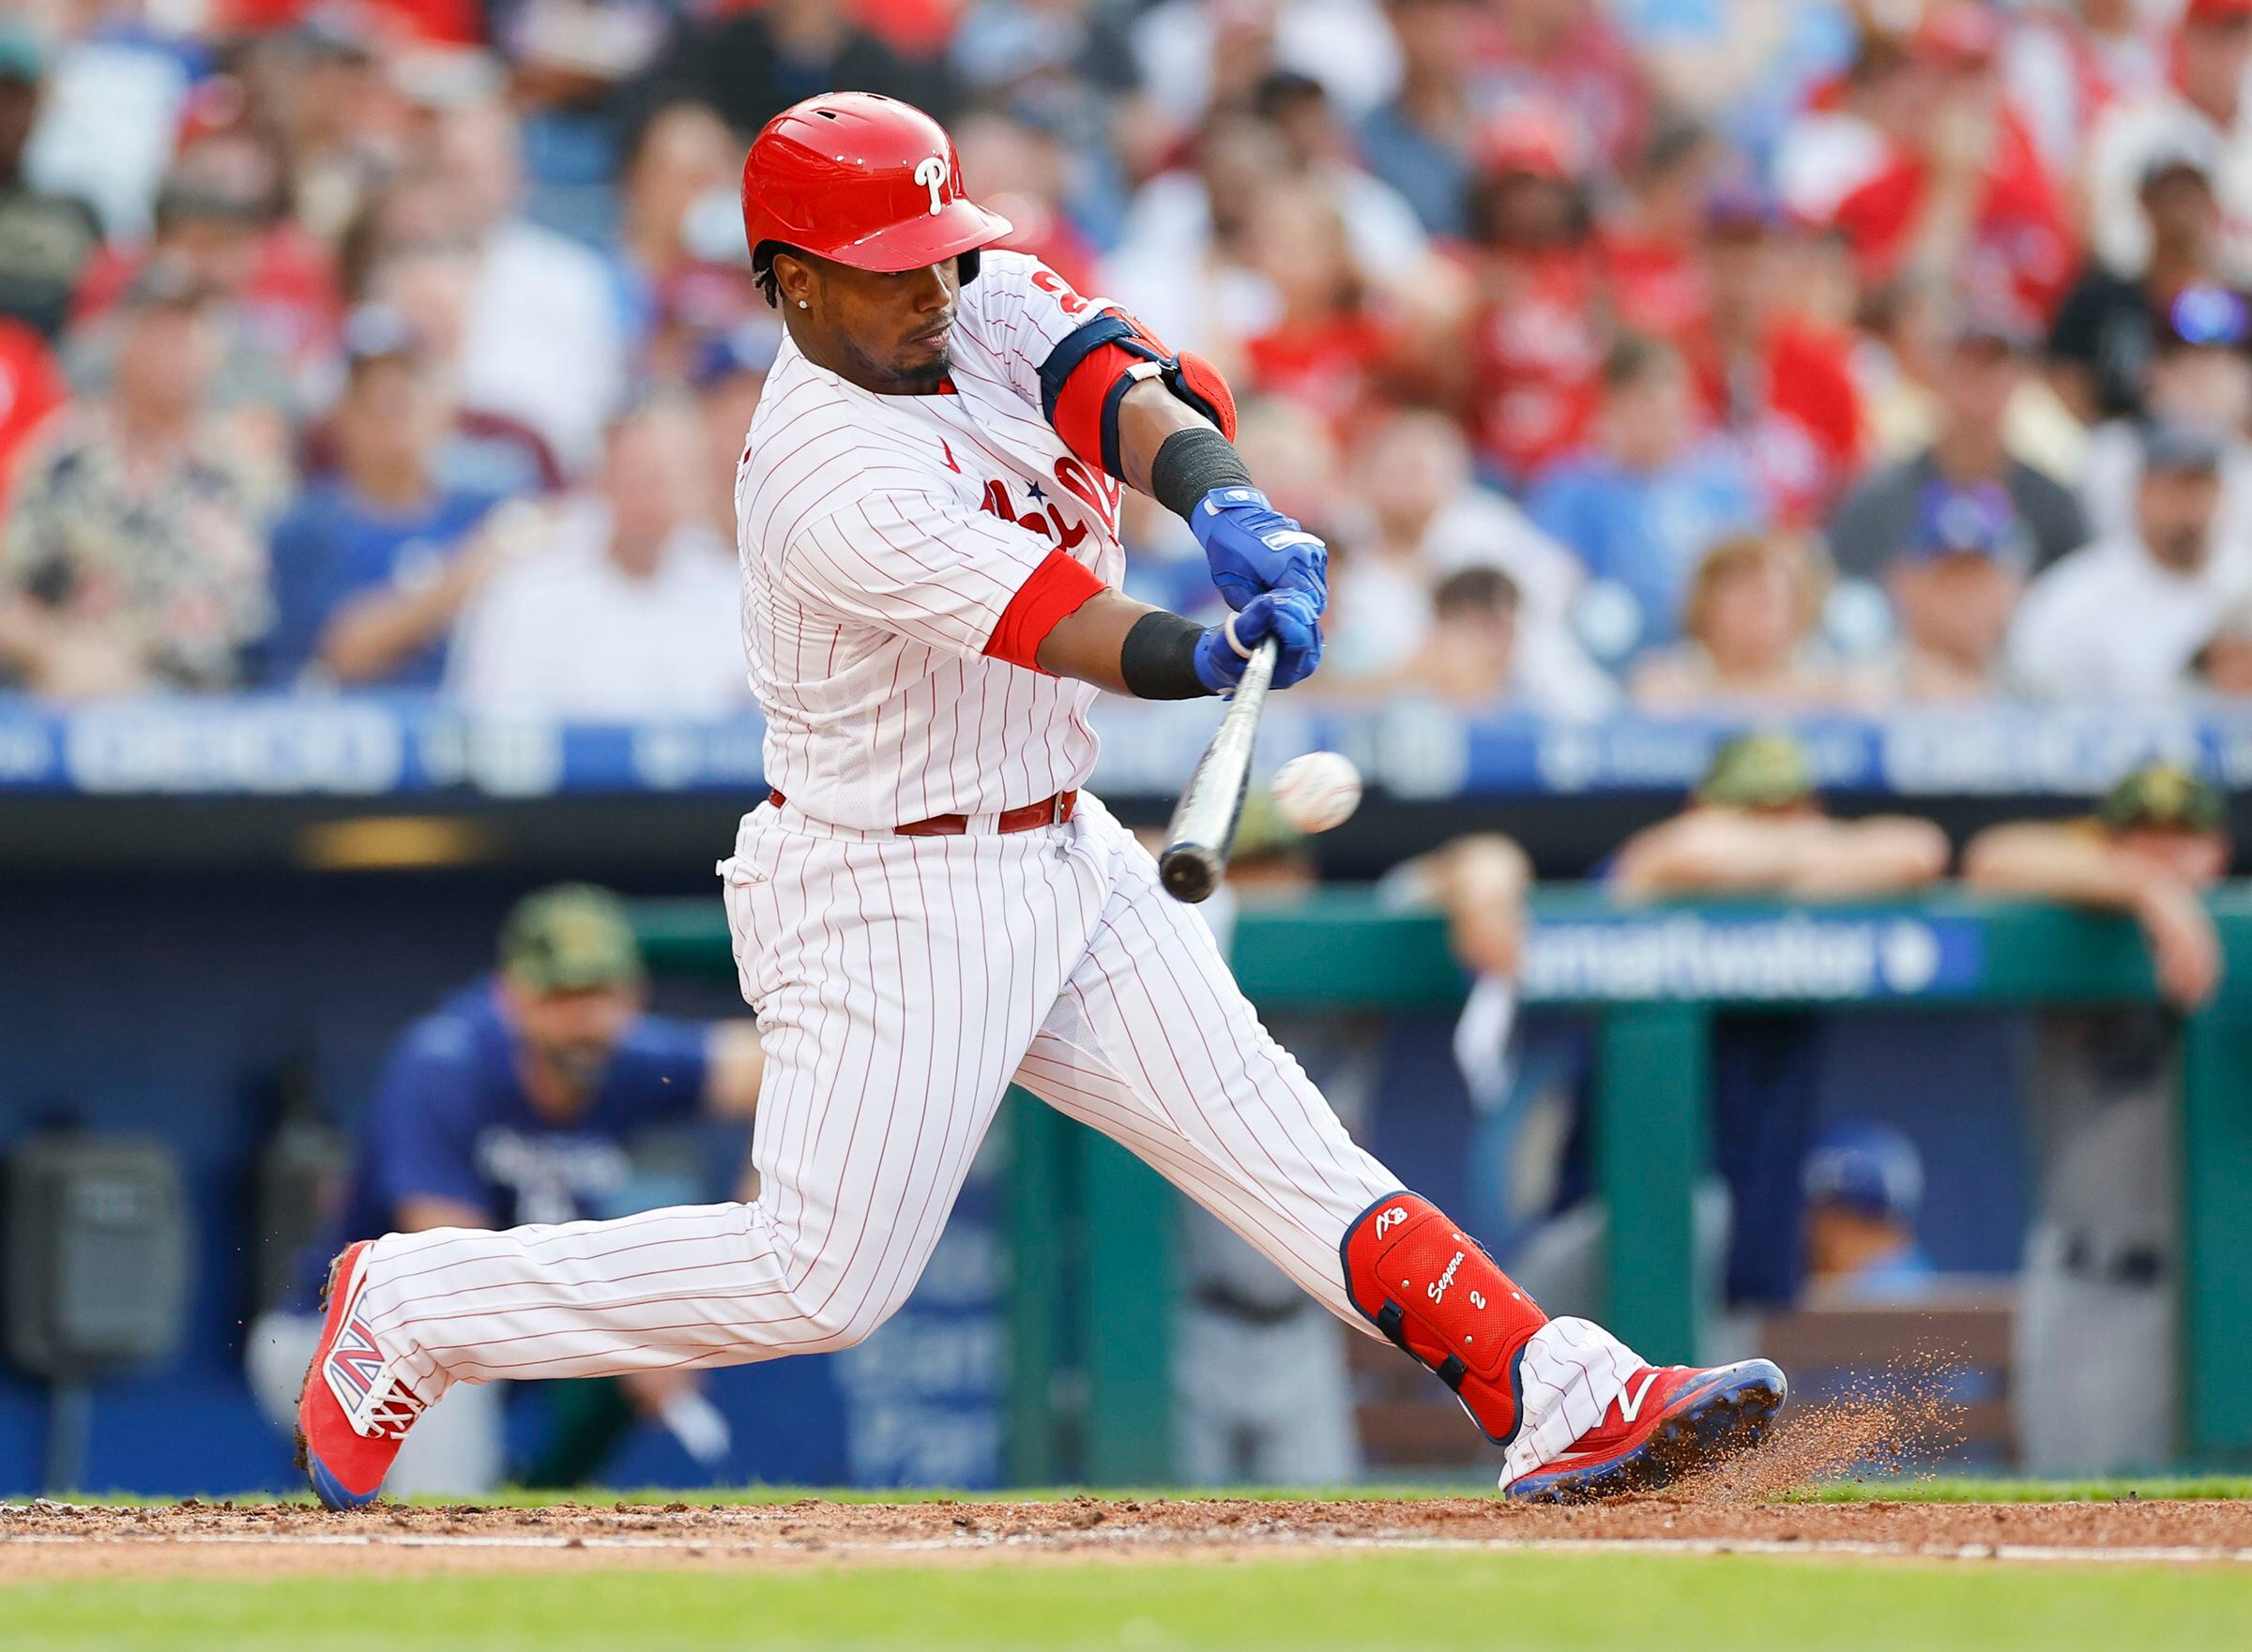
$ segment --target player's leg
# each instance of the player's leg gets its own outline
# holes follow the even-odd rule
[[[1781,1399],[1781,1374],[1760,1361],[1719,1375],[1651,1369],[1615,1338],[1585,1319],[1551,1320],[1439,1209],[1408,1190],[1351,1139],[1296,1062],[1265,1033],[1197,917],[1161,892],[1150,857],[1105,815],[1083,807],[1090,850],[1104,856],[1110,893],[1084,960],[1019,1069],[1018,1080],[1055,1105],[1120,1141],[1254,1245],[1347,1323],[1386,1336],[1448,1383],[1483,1432],[1505,1448],[1504,1484],[1546,1490],[1541,1471],[1622,1481],[1678,1472],[1650,1431],[1697,1421],[1681,1448],[1757,1429]]]
[[[1100,899],[1091,877],[1036,844],[1010,853],[935,840],[838,840],[777,829],[752,832],[729,873],[727,902],[746,993],[759,1009],[768,1061],[753,1138],[761,1190],[754,1203],[661,1209],[616,1220],[393,1235],[349,1254],[337,1310],[307,1392],[317,1402],[324,1378],[353,1428],[435,1400],[457,1381],[615,1375],[652,1369],[711,1367],[846,1347],[863,1339],[906,1298],[929,1258],[1014,1066],[1063,977],[1063,953],[1038,938],[1082,928]],[[373,1494],[361,1471],[342,1480],[343,1493]],[[995,947],[1020,938],[1021,951],[997,961]]]

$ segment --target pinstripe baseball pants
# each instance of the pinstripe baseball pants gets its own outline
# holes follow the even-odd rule
[[[929,1258],[1006,1086],[1012,1081],[1127,1146],[1222,1220],[1349,1325],[1375,1334],[1345,1298],[1338,1247],[1347,1224],[1398,1183],[1354,1143],[1297,1064],[1261,1027],[1197,917],[1162,893],[1149,855],[1085,794],[1073,822],[1021,834],[908,838],[832,828],[772,803],[746,817],[734,857],[721,866],[742,992],[758,1012],[768,1062],[754,1129],[757,1201],[654,1211],[617,1220],[387,1236],[369,1250],[362,1310],[403,1378],[427,1401],[456,1380],[592,1376],[662,1368],[718,1366],[844,1348],[869,1334],[906,1299]]]

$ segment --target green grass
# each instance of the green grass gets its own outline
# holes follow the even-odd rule
[[[1073,1652],[1079,1648],[1249,1652],[1603,1649],[1788,1648],[1788,1652],[2062,1652],[2144,1644],[2244,1644],[2252,1615],[2252,1568],[2045,1566],[1670,1555],[1405,1552],[1348,1555],[1322,1553],[1188,1564],[1043,1563],[738,1572],[688,1554],[571,1572],[102,1579],[0,1586],[0,1646],[10,1652],[662,1652],[747,1645],[762,1651]],[[2252,1496],[2252,1478],[2079,1482],[1921,1478],[1825,1487],[1820,1500],[2028,1501]],[[843,1502],[1052,1499],[1079,1493],[1069,1488],[996,1494],[845,1493],[762,1486],[730,1493],[661,1491],[495,1495],[494,1505],[784,1503],[814,1495]],[[1319,1494],[1354,1497],[1442,1495],[1460,1487],[1362,1487]],[[1113,1500],[1200,1494],[1112,1490]],[[1303,1492],[1232,1493],[1284,1499]]]
[[[2016,1568],[1977,1565],[1859,1567],[1742,1558],[1423,1553],[1181,1566],[1042,1566],[731,1575],[689,1570],[423,1577],[411,1582],[364,1577],[22,1585],[0,1593],[1,1638],[15,1652],[647,1652],[744,1646],[769,1652],[887,1648],[931,1652],[1058,1652],[1099,1648],[1299,1652],[1469,1649],[1788,1648],[1790,1652],[1885,1652],[1965,1647],[1983,1652],[2061,1652],[2137,1644],[2240,1644],[2252,1614],[2252,1575],[2233,1569]]]

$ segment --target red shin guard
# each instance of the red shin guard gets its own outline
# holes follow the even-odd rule
[[[1519,1416],[1516,1372],[1519,1352],[1548,1316],[1497,1266],[1476,1242],[1459,1232],[1438,1207],[1420,1196],[1401,1190],[1375,1204],[1348,1227],[1340,1247],[1348,1298],[1387,1338],[1446,1382],[1489,1440],[1506,1447],[1516,1431]]]

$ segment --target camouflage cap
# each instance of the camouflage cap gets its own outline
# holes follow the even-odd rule
[[[1803,802],[1814,796],[1815,782],[1811,759],[1802,741],[1788,733],[1770,731],[1742,735],[1728,739],[1718,748],[1694,794],[1698,803],[1737,808],[1780,808]]]
[[[2103,826],[2114,834],[2140,828],[2172,829],[2199,834],[2226,832],[2229,815],[2224,798],[2215,788],[2182,765],[2155,762],[2137,768],[2121,779],[2104,797],[2098,811]]]
[[[645,978],[645,967],[624,902],[611,891],[585,884],[560,884],[526,895],[511,909],[501,929],[499,965],[508,976],[535,993],[561,993],[613,986],[638,986]]]

